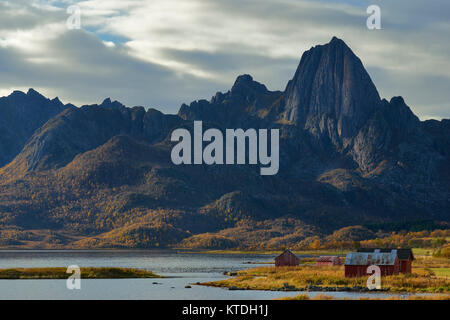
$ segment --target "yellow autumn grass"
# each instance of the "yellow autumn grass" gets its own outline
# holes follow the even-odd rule
[[[92,267],[82,268],[81,269],[81,277],[89,279],[109,279],[132,278],[160,278],[161,276],[157,275],[150,271],[139,269],[124,268],[104,267],[96,268]],[[20,268],[0,269],[0,279],[66,279],[71,275],[66,272],[67,268],[61,267],[56,267],[54,268]]]
[[[309,286],[330,287],[338,288],[347,287],[366,287],[367,277],[357,278],[346,278],[344,275],[344,266],[326,266],[320,267],[308,265],[294,267],[260,267],[239,271],[236,277],[218,281],[202,283],[205,285],[219,287],[223,287],[254,290],[281,290],[285,287],[293,288],[303,290]],[[382,288],[390,288],[390,292],[419,292],[442,293],[450,293],[450,279],[443,277],[437,277],[430,269],[418,267],[413,269],[413,274],[401,274],[382,277]]]

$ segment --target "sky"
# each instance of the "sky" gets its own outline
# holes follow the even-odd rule
[[[30,86],[50,98],[58,96],[63,102],[77,105],[99,103],[107,96],[129,106],[139,105],[156,108],[167,113],[176,113],[181,104],[200,99],[208,99],[218,91],[227,92],[239,74],[249,74],[272,90],[283,90],[295,72],[303,52],[318,44],[328,43],[334,35],[343,39],[362,61],[383,98],[389,99],[394,96],[403,96],[410,107],[422,120],[450,118],[450,0],[423,1],[413,0],[348,0],[344,1],[326,0],[92,0],[83,1],[62,0],[0,0],[0,96],[8,95],[14,90],[26,91]],[[369,14],[365,11],[369,5],[378,5],[381,10],[381,30],[369,30],[365,24]],[[68,29],[66,20],[72,16],[66,9],[75,4],[80,10],[80,29]]]

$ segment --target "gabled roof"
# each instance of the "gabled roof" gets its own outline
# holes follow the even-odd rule
[[[414,256],[412,250],[413,249],[405,249],[387,248],[383,248],[379,249],[373,248],[361,248],[356,251],[361,252],[375,252],[373,251],[378,250],[381,252],[387,253],[392,251],[393,250],[397,250],[397,255],[400,261],[401,260],[409,260],[409,259],[411,256],[413,261],[414,260]]]
[[[275,258],[276,259],[286,254],[287,254],[287,253],[292,255],[298,259],[298,257],[288,249],[287,248],[284,252]]]
[[[345,261],[345,265],[394,265],[397,258],[397,250],[393,250],[390,252],[352,252],[347,254]]]

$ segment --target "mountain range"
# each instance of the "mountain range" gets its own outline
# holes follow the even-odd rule
[[[155,109],[138,106],[130,108],[108,98],[100,104],[78,107],[62,103],[57,97],[51,101],[32,89],[25,93],[18,91],[0,99],[0,245],[12,247],[81,248],[148,248],[178,246],[189,247],[271,247],[284,246],[316,236],[326,236],[344,227],[360,225],[384,228],[400,223],[417,224],[427,221],[448,223],[450,219],[450,120],[419,120],[401,97],[382,99],[361,61],[341,39],[334,37],[329,43],[313,47],[302,55],[299,66],[284,91],[271,91],[248,75],[240,75],[227,93],[218,92],[209,100],[199,100],[181,106],[177,115],[165,114]],[[171,147],[170,134],[176,128],[192,129],[194,120],[202,120],[205,128],[263,128],[280,130],[280,170],[276,176],[260,176],[258,165],[173,165],[170,156]]]

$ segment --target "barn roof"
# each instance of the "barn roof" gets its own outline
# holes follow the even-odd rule
[[[288,249],[287,248],[284,252],[275,258],[276,259],[286,254],[288,254],[292,255],[296,258],[298,259],[298,257]]]
[[[394,265],[397,257],[397,250],[393,250],[390,252],[352,252],[347,254],[345,261],[345,265]]]
[[[378,250],[381,252],[388,253],[392,251],[393,250],[397,250],[397,255],[400,260],[408,260],[411,256],[413,261],[414,260],[414,256],[412,250],[413,249],[405,249],[387,248],[383,248],[379,249],[373,248],[361,248],[357,250],[359,251],[357,252],[375,252],[373,251]]]

